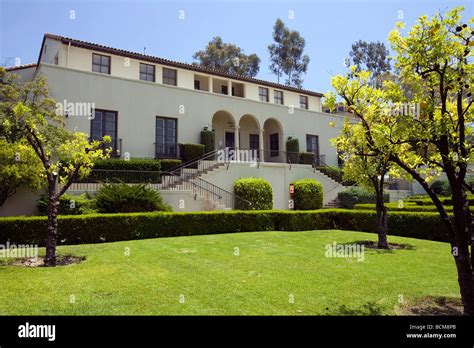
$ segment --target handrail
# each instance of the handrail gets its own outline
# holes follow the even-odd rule
[[[170,169],[169,172],[172,173],[189,167],[199,162],[215,155],[221,148],[219,148],[214,150],[200,156],[192,160],[185,163],[183,163],[175,167]]]

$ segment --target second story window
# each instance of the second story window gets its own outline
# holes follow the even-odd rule
[[[282,105],[284,104],[283,99],[283,91],[279,91],[275,90],[274,93],[274,103],[277,104]]]
[[[300,108],[304,109],[308,109],[308,97],[306,96],[301,95],[299,96]]]
[[[153,65],[146,64],[142,63],[140,63],[140,80],[155,82],[155,66]]]
[[[109,74],[110,74],[110,68],[111,64],[110,63],[111,59],[110,56],[108,56],[97,54],[94,53],[92,59],[92,71],[100,73]]]
[[[177,70],[167,68],[163,68],[163,84],[174,85],[172,86],[177,86]]]
[[[268,92],[268,88],[260,87],[259,88],[259,100],[261,101],[268,102],[269,100]]]

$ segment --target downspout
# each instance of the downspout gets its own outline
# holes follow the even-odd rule
[[[69,67],[70,51],[71,44],[70,40],[68,44],[67,55],[67,62],[66,67]]]

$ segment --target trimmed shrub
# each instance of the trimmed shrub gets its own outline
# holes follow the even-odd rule
[[[181,165],[182,161],[181,160],[173,159],[162,159],[161,162],[161,169],[163,172],[167,172],[170,171],[176,167],[180,165]]]
[[[302,179],[294,182],[294,206],[295,210],[311,210],[318,209],[322,208],[323,204],[323,187],[319,182],[314,179]]]
[[[398,207],[398,203],[394,202],[395,203],[386,203],[385,206],[389,211],[394,211],[429,212],[437,212],[436,206],[432,205],[419,205],[412,203],[408,202],[404,202],[402,209]],[[355,204],[354,209],[361,210],[375,210],[376,208],[375,204]],[[445,208],[448,212],[452,211],[453,207],[451,206],[445,206]]]
[[[338,197],[341,207],[344,208],[353,209],[355,204],[364,203],[376,203],[376,199],[375,194],[371,192],[364,189],[358,188],[352,188],[338,193]],[[389,202],[389,195],[385,193],[384,196],[384,202]]]
[[[204,145],[204,152],[207,153],[214,151],[215,147],[215,135],[214,131],[210,130],[202,130],[200,134],[201,142],[202,145]]]
[[[299,142],[297,138],[295,138],[289,137],[286,142],[287,160],[290,160],[292,164],[293,163],[299,163]]]
[[[94,165],[94,169],[119,170],[124,170],[147,171],[161,171],[161,165],[160,160],[150,159],[132,158],[128,160],[120,159],[114,159],[110,158],[112,159],[97,160]]]
[[[234,181],[234,193],[238,196],[252,203],[251,209],[256,210],[269,210],[273,208],[273,193],[271,185],[268,181],[260,178],[242,178]],[[237,209],[247,209],[247,207],[242,205],[237,199],[236,203]]]
[[[96,195],[96,206],[98,211],[102,213],[114,213],[135,212],[158,211],[169,211],[172,209],[163,202],[162,198],[159,192],[148,187],[144,184],[129,185],[121,182],[117,183],[111,183],[103,185]]]
[[[203,155],[204,155],[205,148],[204,145],[198,144],[183,144],[183,161],[185,162],[189,162]],[[191,164],[190,168],[197,168],[197,163],[196,163],[192,165]]]
[[[65,194],[60,197],[60,202],[58,211],[60,215],[75,215],[95,213],[95,200],[87,194],[75,195]],[[38,201],[37,205],[38,209],[40,215],[47,215],[48,203],[48,195],[43,195]]]
[[[313,164],[315,160],[315,154],[310,152],[303,152],[299,154],[299,163],[302,164]]]
[[[431,190],[437,195],[444,196],[450,196],[451,194],[451,189],[448,181],[446,180],[435,180],[430,186]]]
[[[224,211],[181,213],[160,212],[117,214],[99,214],[64,216],[58,217],[59,229],[58,244],[76,244],[109,242],[138,239],[253,231],[294,231],[338,229],[375,233],[375,212],[369,211],[334,209],[322,209],[317,211]],[[437,213],[429,213],[389,212],[388,217],[389,234],[393,235],[447,242],[447,231]],[[0,243],[33,244],[45,246],[47,217],[7,217],[0,219]]]

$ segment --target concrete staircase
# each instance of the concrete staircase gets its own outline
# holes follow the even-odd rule
[[[340,206],[340,202],[338,198],[337,197],[327,203],[322,207],[326,208],[339,208]]]

